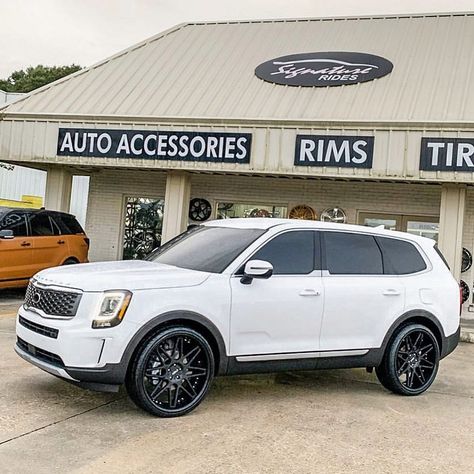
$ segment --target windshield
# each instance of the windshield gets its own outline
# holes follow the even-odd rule
[[[146,260],[188,269],[214,273],[220,273],[244,250],[254,241],[264,233],[265,229],[243,229],[223,227],[197,226],[181,234],[165,244],[150,255]]]

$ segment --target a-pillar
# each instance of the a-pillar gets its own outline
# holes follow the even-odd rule
[[[72,182],[73,175],[66,169],[58,166],[49,168],[47,174],[45,200],[45,208],[51,210],[69,212],[71,198]]]
[[[444,184],[442,188],[440,213],[439,236],[438,245],[440,249],[447,261],[455,278],[459,281],[461,272],[462,254],[462,242],[464,218],[465,207],[466,187],[462,185]]]
[[[174,171],[169,171],[167,176],[166,187],[164,212],[161,243],[164,243],[183,232],[187,228],[191,187],[191,181],[189,173]]]

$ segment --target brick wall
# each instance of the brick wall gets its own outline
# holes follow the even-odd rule
[[[89,198],[86,222],[86,231],[91,240],[91,247],[89,257],[91,261],[110,260],[115,260],[121,257],[123,224],[123,216],[126,197],[138,197],[165,198],[166,173],[154,171],[140,171],[102,170],[92,175],[90,181]]]

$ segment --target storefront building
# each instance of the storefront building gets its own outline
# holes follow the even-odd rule
[[[236,217],[302,217],[389,227],[436,239],[457,279],[462,279],[470,293],[463,308],[468,317],[474,276],[470,261],[474,246],[474,84],[474,14],[435,15],[182,24],[35,92],[0,110],[0,160],[48,171],[45,205],[50,209],[69,210],[72,175],[88,175],[90,182],[86,229],[91,239],[91,260],[137,258],[196,223],[206,219]]]

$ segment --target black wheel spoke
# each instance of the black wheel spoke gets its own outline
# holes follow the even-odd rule
[[[158,385],[156,387],[150,394],[150,398],[151,398],[154,400],[160,396],[169,386],[169,383],[165,383],[164,386]]]
[[[178,401],[178,399],[180,387],[179,385],[175,385],[174,395],[173,393],[172,398],[172,399],[170,404],[171,408],[176,408]],[[170,392],[171,394],[171,389]]]
[[[201,347],[197,346],[194,348],[186,354],[183,358],[183,359],[187,365],[190,365],[201,351]]]

